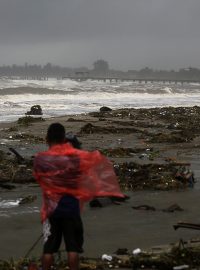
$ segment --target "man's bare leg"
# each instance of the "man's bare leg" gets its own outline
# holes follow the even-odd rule
[[[68,265],[70,270],[78,270],[79,268],[79,254],[76,252],[68,252]]]
[[[42,270],[49,270],[50,268],[53,264],[54,258],[53,259],[53,254],[43,254],[42,261]]]

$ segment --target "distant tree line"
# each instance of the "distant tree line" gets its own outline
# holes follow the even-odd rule
[[[49,63],[45,65],[34,65],[26,63],[23,65],[18,65],[14,64],[10,66],[8,65],[0,66],[0,77],[5,76],[32,77],[44,77],[42,76],[51,77],[80,76],[82,73],[82,76],[90,76],[92,77],[99,76],[125,78],[140,79],[138,78],[147,79],[151,79],[176,80],[180,79],[191,80],[200,80],[200,69],[192,67],[181,69],[177,71],[171,70],[154,70],[148,67],[146,67],[140,70],[133,70],[123,71],[110,69],[107,61],[101,59],[93,62],[93,69],[88,69],[87,67],[73,68],[67,67],[63,67]]]

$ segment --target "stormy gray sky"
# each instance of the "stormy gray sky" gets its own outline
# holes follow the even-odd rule
[[[18,64],[31,63],[44,64],[48,62],[65,66],[77,67],[80,66],[87,66],[91,68],[94,61],[98,59],[103,59],[107,60],[112,68],[128,70],[129,69],[139,69],[147,66],[157,69],[177,69],[191,66],[200,68],[200,0],[0,0],[0,65],[17,63]]]

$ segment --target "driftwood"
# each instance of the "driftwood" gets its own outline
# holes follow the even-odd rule
[[[185,222],[178,222],[177,224],[173,225],[173,228],[176,230],[180,228],[183,228],[196,230],[200,230],[200,224],[189,223]]]
[[[25,161],[24,157],[21,156],[14,148],[10,147],[9,150],[16,156],[18,163],[24,163]]]

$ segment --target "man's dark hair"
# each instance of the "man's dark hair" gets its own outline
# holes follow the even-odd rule
[[[65,129],[63,125],[59,123],[54,123],[50,125],[47,132],[47,138],[46,138],[48,143],[55,143],[60,144],[65,142]]]

